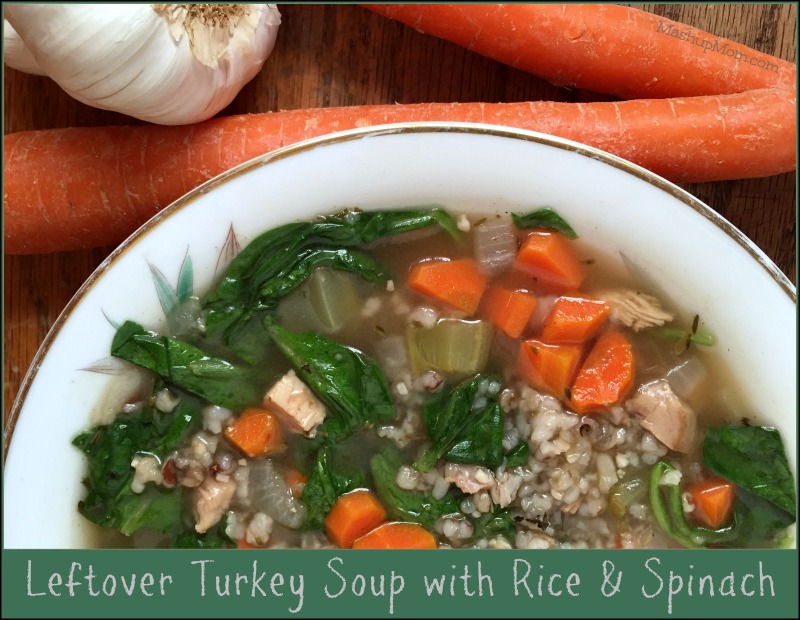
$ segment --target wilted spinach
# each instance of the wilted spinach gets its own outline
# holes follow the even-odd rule
[[[729,542],[737,538],[739,534],[740,515],[736,510],[730,524],[717,530],[689,525],[683,507],[682,495],[679,484],[669,485],[662,485],[661,480],[666,473],[677,470],[669,461],[661,460],[652,467],[648,483],[648,497],[653,515],[660,528],[675,541],[688,548],[698,548],[708,545],[716,545]]]
[[[365,471],[350,467],[343,466],[341,458],[337,458],[335,451],[329,446],[323,446],[317,454],[316,461],[304,487],[301,499],[307,510],[306,529],[313,530],[323,529],[324,520],[338,498],[343,494],[367,485]]]
[[[526,441],[522,441],[509,451],[506,455],[506,467],[520,467],[526,465],[528,461],[530,450],[530,444]]]
[[[503,413],[498,400],[498,391],[490,392],[488,386],[500,383],[495,377],[479,374],[464,381],[449,392],[445,391],[431,398],[423,407],[423,419],[427,429],[429,444],[413,466],[422,471],[429,471],[441,457],[455,462],[485,465],[493,469],[501,465],[504,457],[502,445],[503,429]]]
[[[485,538],[493,538],[497,536],[504,536],[509,542],[514,542],[516,537],[516,528],[511,510],[507,508],[495,508],[494,511],[481,514],[482,515],[472,521],[474,530],[473,538],[478,539]]]
[[[111,424],[92,428],[79,434],[72,443],[88,457],[87,497],[79,503],[79,510],[86,518],[103,527],[119,529],[124,535],[130,535],[139,528],[147,528],[163,532],[172,532],[180,523],[183,502],[181,488],[163,489],[148,485],[142,493],[134,493],[131,489],[134,473],[131,463],[137,453],[152,454],[160,458],[176,449],[183,438],[199,425],[200,416],[199,409],[187,399],[183,399],[171,413],[164,413],[152,407],[145,407],[141,412],[121,415]]]
[[[542,209],[524,214],[513,213],[512,218],[516,227],[520,229],[537,228],[544,228],[553,230],[561,233],[569,239],[576,239],[578,236],[574,230],[557,212],[550,208],[542,208]]]
[[[313,221],[286,224],[262,234],[250,243],[231,263],[220,285],[205,302],[206,332],[211,335],[221,332],[226,343],[233,351],[251,363],[259,362],[267,350],[264,344],[269,339],[263,329],[262,320],[275,306],[278,300],[302,282],[308,276],[315,261],[359,274],[370,282],[385,276],[375,262],[357,253],[334,256],[325,252],[350,247],[367,245],[379,239],[435,225],[454,236],[459,236],[454,219],[444,210],[436,208],[427,210],[367,212],[348,210]]]
[[[398,470],[403,463],[403,459],[395,448],[389,446],[373,457],[370,462],[370,466],[376,491],[390,518],[398,520],[416,522],[432,531],[434,525],[439,518],[459,512],[457,501],[452,495],[447,495],[439,500],[430,495],[403,489],[398,486],[396,481]]]
[[[371,424],[393,421],[395,413],[386,381],[378,365],[358,351],[315,333],[297,333],[289,331],[269,320],[268,331],[274,342],[289,360],[299,376],[314,392],[328,408],[328,416],[319,429],[331,440],[342,439],[355,431]]]
[[[734,483],[739,487],[773,504],[793,518],[796,518],[796,499],[794,481],[788,462],[780,434],[776,429],[756,426],[738,426],[726,425],[707,430],[703,445],[703,459],[704,465],[722,477]]]
[[[261,287],[260,294],[263,308],[270,309],[276,306],[279,300],[297,287],[309,278],[313,270],[318,267],[327,267],[357,274],[369,282],[376,282],[386,280],[387,274],[376,260],[364,253],[356,250],[320,248],[310,248],[301,252],[297,259],[285,273],[281,273]]]
[[[127,321],[118,330],[112,342],[111,352],[113,356],[123,359],[154,372],[162,377],[165,381],[202,398],[213,404],[235,410],[260,402],[268,376],[249,367],[235,364],[209,354],[186,342],[170,336],[158,336],[147,331],[135,322]]]
[[[192,527],[184,523],[183,529],[177,532],[172,535],[172,547],[183,549],[222,549],[236,546],[236,541],[232,540],[226,533],[227,525],[227,514],[222,516],[219,522],[205,533],[199,533]]]

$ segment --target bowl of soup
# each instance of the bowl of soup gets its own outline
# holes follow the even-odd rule
[[[4,492],[6,509],[5,543],[12,548],[176,547],[181,548],[765,548],[794,546],[796,453],[797,348],[795,287],[760,250],[720,216],[678,187],[628,162],[586,146],[541,134],[473,124],[405,124],[345,132],[282,149],[230,170],[162,211],[117,249],[90,277],[58,320],[31,366],[13,412],[16,422],[6,462]]]

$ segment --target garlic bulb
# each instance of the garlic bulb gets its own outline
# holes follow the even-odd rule
[[[75,99],[98,108],[120,112],[150,122],[168,125],[188,124],[208,119],[230,103],[242,87],[258,73],[274,46],[281,17],[275,5],[263,4],[6,4],[4,10],[6,19],[29,53],[27,62],[22,61],[19,47],[14,48],[15,58],[10,58],[11,49],[6,49],[6,64],[16,68],[31,67],[50,77]],[[10,32],[4,32],[7,43]]]
[[[4,33],[4,57],[5,63],[12,68],[23,72],[35,75],[45,75],[44,71],[41,69],[33,56],[12,26],[4,19],[3,35]]]

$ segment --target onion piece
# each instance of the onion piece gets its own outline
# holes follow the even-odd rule
[[[306,518],[306,508],[298,499],[294,498],[287,482],[274,466],[270,458],[262,461],[255,461],[250,464],[249,479],[249,485],[251,493],[251,503],[254,508],[267,514],[277,522],[291,529],[297,529],[302,526]]]
[[[675,393],[681,398],[685,400],[690,400],[692,396],[704,381],[707,379],[708,373],[703,363],[696,357],[691,357],[684,362],[668,371],[666,375],[666,379]]]
[[[507,215],[496,218],[489,218],[486,222],[475,226],[474,245],[474,255],[479,264],[482,271],[488,275],[495,276],[507,271],[514,263],[517,249],[516,234],[512,219]]]
[[[541,295],[537,297],[537,305],[528,323],[528,327],[529,331],[537,333],[541,330],[546,319],[550,316],[558,296],[554,295]]]
[[[319,320],[330,330],[334,332],[338,331],[356,317],[359,306],[358,295],[351,277],[345,274],[332,269],[322,268],[317,268],[312,273],[309,279],[309,296],[311,304]]]

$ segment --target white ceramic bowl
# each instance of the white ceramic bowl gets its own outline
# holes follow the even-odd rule
[[[781,429],[792,468],[796,472],[797,363],[796,290],[773,262],[728,222],[684,191],[641,168],[590,147],[544,135],[492,126],[459,124],[406,124],[350,131],[292,146],[242,165],[205,184],[153,218],[102,263],[56,321],[26,377],[13,413],[16,423],[5,466],[4,541],[7,548],[72,548],[82,546],[86,524],[75,508],[83,492],[84,459],[69,441],[89,424],[90,414],[115,376],[85,370],[108,356],[114,329],[109,321],[132,319],[155,330],[165,322],[150,269],[155,266],[174,287],[184,257],[192,257],[195,294],[208,291],[231,226],[242,247],[260,233],[279,224],[346,207],[385,209],[437,203],[460,211],[527,210],[548,204],[562,214],[597,253],[617,257],[620,252],[641,268],[687,312],[699,313],[717,335],[742,401],[749,404],[758,419]]]

